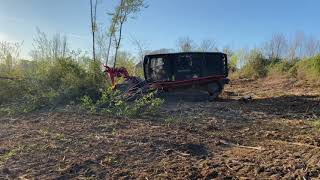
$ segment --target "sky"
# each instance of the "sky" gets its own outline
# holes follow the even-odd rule
[[[142,10],[140,14],[135,18],[128,21],[124,27],[124,37],[122,49],[134,53],[137,51],[132,39],[136,39],[143,43],[146,48],[150,50],[156,50],[162,48],[176,48],[177,40],[182,37],[188,37],[196,42],[206,39],[214,39],[220,48],[227,46],[233,49],[237,49],[242,47],[249,48],[256,47],[271,38],[272,34],[280,32],[289,37],[300,31],[320,39],[320,25],[319,21],[320,13],[319,9],[320,5],[320,0],[146,0],[147,8]],[[23,42],[22,51],[22,56],[29,59],[29,53],[32,48],[33,39],[36,34],[36,27],[50,36],[59,33],[67,36],[71,49],[80,49],[91,52],[90,19],[90,13],[89,0],[0,0],[0,41]],[[107,13],[112,11],[119,0],[99,0],[97,16],[100,27],[106,28],[109,24],[110,18]]]

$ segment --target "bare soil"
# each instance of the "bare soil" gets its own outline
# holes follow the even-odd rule
[[[49,112],[38,112],[25,115],[0,117],[0,179],[71,179],[211,179],[320,179],[320,130],[313,126],[313,122],[320,119],[320,88],[311,84],[295,82],[287,79],[266,80],[234,80],[226,88],[220,99],[215,102],[208,102],[203,94],[175,94],[167,95],[167,100],[159,114],[153,117],[138,119],[118,119],[67,110],[57,110]],[[251,96],[252,100],[240,100],[245,95]]]

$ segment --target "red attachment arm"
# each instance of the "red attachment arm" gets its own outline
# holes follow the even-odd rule
[[[128,71],[127,72],[126,68],[122,67],[118,68],[113,68],[106,65],[104,67],[106,68],[105,72],[109,74],[108,75],[110,78],[113,86],[114,84],[115,86],[115,78],[123,77],[127,79],[130,78]]]

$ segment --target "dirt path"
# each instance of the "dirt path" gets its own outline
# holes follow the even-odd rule
[[[220,101],[209,103],[200,99],[204,96],[194,97],[186,97],[183,101],[167,102],[167,106],[153,119],[127,120],[106,118],[102,116],[68,112],[53,112],[37,113],[16,117],[0,117],[0,179],[32,178],[45,179],[68,179],[72,178],[115,179],[210,179],[214,178],[223,179],[277,179],[281,178],[296,179],[320,179],[320,131],[312,125],[312,121],[320,119],[320,88],[316,88],[306,84],[301,85],[287,80],[272,80],[249,81],[237,80],[227,87]],[[253,97],[253,101],[247,102],[237,100],[244,95],[249,95]]]

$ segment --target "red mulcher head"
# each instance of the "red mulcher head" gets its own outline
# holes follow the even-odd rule
[[[129,74],[127,70],[125,70],[127,69],[123,67],[117,68],[113,68],[106,65],[103,66],[106,68],[105,71],[106,75],[111,79],[112,85],[116,85],[115,78],[125,77],[123,78],[128,79],[132,78]]]

